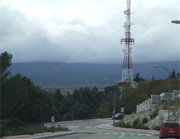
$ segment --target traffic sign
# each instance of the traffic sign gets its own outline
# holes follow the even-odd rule
[[[124,107],[121,107],[121,111],[123,114],[124,110]]]

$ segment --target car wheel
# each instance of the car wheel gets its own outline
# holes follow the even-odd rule
[[[159,139],[163,139],[163,137],[159,137]]]

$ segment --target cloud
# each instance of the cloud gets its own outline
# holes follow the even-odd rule
[[[54,1],[46,0],[25,0],[2,0],[0,3],[0,28],[1,26],[0,35],[0,40],[1,42],[0,47],[1,51],[7,51],[13,54],[13,62],[32,61],[52,61],[75,62],[111,63],[121,63],[123,60],[123,53],[122,51],[124,46],[120,45],[120,39],[125,37],[123,25],[125,21],[125,16],[123,13],[126,7],[126,3],[118,0],[111,1],[107,0],[77,0],[76,2],[72,0],[67,1],[65,0],[52,0]],[[178,60],[179,58],[179,40],[180,32],[177,31],[180,26],[169,23],[173,19],[178,19],[180,11],[178,7],[179,0],[160,0],[157,2],[154,0],[145,2],[141,0],[132,1],[132,11],[136,11],[132,16],[132,20],[135,24],[132,28],[132,37],[135,38],[135,45],[133,46],[132,55],[134,62]]]

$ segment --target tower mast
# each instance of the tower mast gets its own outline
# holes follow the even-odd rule
[[[134,44],[134,40],[135,39],[131,38],[131,31],[130,31],[132,23],[131,25],[131,0],[127,0],[127,8],[124,12],[124,13],[126,16],[126,20],[123,27],[125,28],[125,38],[121,39],[121,45],[123,44],[125,45],[123,50],[124,56],[123,64],[122,77],[121,81],[124,82],[130,83],[133,82],[133,76],[132,63],[131,52],[132,48],[131,45]]]

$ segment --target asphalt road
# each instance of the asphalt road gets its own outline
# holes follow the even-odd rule
[[[158,136],[150,135],[152,134],[134,132],[124,131],[111,130],[99,129],[98,127],[99,125],[112,122],[112,120],[104,119],[95,119],[93,120],[73,121],[63,122],[54,123],[54,125],[58,126],[59,125],[66,127],[71,130],[77,132],[76,134],[66,135],[64,136],[54,137],[51,139],[159,139],[159,137]],[[46,126],[51,126],[50,124]]]

